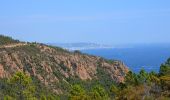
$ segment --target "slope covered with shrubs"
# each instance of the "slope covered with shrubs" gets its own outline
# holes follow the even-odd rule
[[[10,37],[2,35],[0,35],[0,45],[2,45],[14,43],[18,43],[19,41],[20,40],[15,40]]]
[[[57,95],[55,94],[40,83],[37,81],[35,81],[33,77],[28,76],[24,73],[22,72],[18,72],[14,74],[11,78],[7,79],[1,79],[0,84],[0,95],[1,99],[12,100],[16,99],[19,100],[39,100],[37,99],[44,100],[75,100],[142,100],[140,99],[149,100],[169,100],[170,98],[170,63],[169,64],[170,59],[168,59],[167,62],[161,65],[159,73],[152,72],[148,73],[143,70],[142,70],[137,74],[130,71],[129,72],[126,76],[125,81],[126,82],[120,83],[115,83],[115,82],[105,78],[107,77],[106,73],[104,76],[103,74],[103,80],[97,80],[85,81],[73,79],[68,81],[69,83],[62,84],[64,88],[68,88],[68,93],[66,94]]]

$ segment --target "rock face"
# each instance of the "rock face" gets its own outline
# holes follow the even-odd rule
[[[48,46],[47,45],[39,44],[28,43],[23,45],[18,46],[14,46],[6,48],[0,48],[0,78],[8,78],[12,75],[17,71],[23,71],[29,75],[38,79],[41,83],[46,85],[47,86],[53,87],[52,89],[59,94],[63,92],[58,88],[54,88],[55,84],[59,83],[63,80],[67,82],[67,79],[73,77],[77,77],[82,80],[89,80],[98,79],[97,72],[97,68],[101,68],[106,71],[105,72],[109,74],[112,79],[116,82],[123,82],[125,74],[128,72],[128,68],[120,61],[109,61],[104,59],[100,57],[92,56],[84,54],[78,53],[69,52],[60,48]]]

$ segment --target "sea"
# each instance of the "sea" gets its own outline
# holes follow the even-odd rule
[[[170,45],[168,44],[158,44],[154,45],[137,45],[126,47],[111,48],[95,49],[91,49],[81,50],[81,52],[88,54],[94,55],[96,56],[100,56],[107,59],[115,60],[119,60],[123,61],[128,68],[134,72],[137,73],[142,69],[146,70],[147,72],[156,71],[154,72],[159,72],[160,66],[161,64],[165,63],[165,62],[170,56]]]

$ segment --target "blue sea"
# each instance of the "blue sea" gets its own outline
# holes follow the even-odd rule
[[[170,45],[161,44],[159,45],[144,45],[128,47],[121,48],[117,48],[101,49],[97,49],[81,50],[81,52],[94,55],[103,57],[109,59],[114,59],[123,61],[129,68],[131,70],[137,73],[142,69],[144,69],[148,72],[152,71],[159,72],[160,65],[166,61],[170,56]]]

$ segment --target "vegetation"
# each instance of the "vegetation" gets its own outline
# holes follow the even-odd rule
[[[39,98],[43,100],[47,100],[47,99],[51,100],[55,100],[59,98],[58,97],[49,93],[45,94],[47,90],[43,91],[45,90],[41,89],[42,88],[44,87],[39,88],[40,86],[33,82],[30,76],[27,75],[22,72],[17,72],[9,79],[2,79],[0,83],[1,83],[0,87],[1,89],[1,93],[0,91],[1,95],[0,98],[6,100],[38,100]],[[39,91],[40,90],[42,91]]]
[[[117,84],[111,81],[107,80],[108,78],[107,74],[103,74],[105,73],[101,70],[103,69],[98,69],[98,74],[102,80],[98,81],[95,81],[95,85],[94,86],[94,82],[91,81],[90,87],[92,88],[89,90],[84,83],[83,87],[82,84],[77,84],[73,86],[69,96],[71,100],[115,100],[142,100],[140,99],[149,100],[156,100],[154,99],[161,100],[169,100],[170,98],[170,59],[168,59],[166,63],[161,65],[159,73],[152,72],[148,73],[144,70],[142,69],[138,74],[134,73],[131,71],[126,75],[124,83],[117,83]],[[109,92],[108,90],[108,86],[110,90]],[[85,87],[87,88],[82,88]]]
[[[64,89],[68,89],[67,94],[63,95],[59,95],[57,96],[47,89],[37,81],[34,80],[34,79],[22,72],[17,72],[9,79],[1,79],[0,84],[0,95],[1,99],[8,100],[39,100],[37,99],[44,100],[56,100],[60,99],[79,100],[113,100],[111,99],[120,100],[138,100],[142,99],[147,100],[166,100],[170,99],[170,59],[168,59],[166,63],[161,65],[159,73],[152,72],[148,73],[144,70],[143,69],[137,74],[130,71],[129,72],[126,76],[125,81],[124,83],[117,83],[117,84],[110,80],[109,82],[109,78],[108,75],[103,73],[102,69],[98,69],[98,74],[100,78],[100,80],[95,80],[87,82],[86,81],[82,81],[78,79],[72,79],[66,80],[70,83],[62,83],[66,85],[61,85]]]
[[[0,45],[9,44],[14,43],[18,43],[19,41],[20,40],[15,40],[10,37],[5,36],[1,35],[0,36]]]

